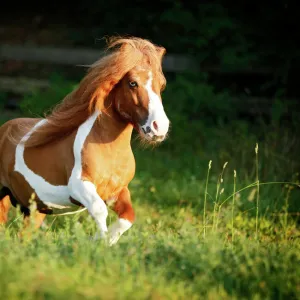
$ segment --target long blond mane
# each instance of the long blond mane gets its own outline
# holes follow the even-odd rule
[[[106,55],[91,65],[86,75],[75,90],[66,96],[61,103],[56,106],[50,114],[46,116],[47,122],[33,133],[31,137],[26,143],[26,147],[32,147],[44,145],[67,135],[75,130],[97,109],[101,111],[104,109],[104,101],[117,83],[123,78],[126,73],[139,64],[146,58],[153,69],[161,73],[161,60],[165,52],[164,48],[155,45],[149,41],[144,39],[133,37],[128,38],[120,37],[110,37],[107,41]]]

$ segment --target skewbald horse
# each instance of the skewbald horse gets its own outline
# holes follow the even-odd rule
[[[29,118],[21,118],[10,120],[0,128],[0,223],[6,223],[10,202],[15,206],[19,204],[26,220],[30,214],[30,197],[34,192],[37,208],[36,227],[40,226],[47,214],[67,214],[79,210],[78,205],[83,210],[87,209],[96,222],[101,236],[111,245],[115,244],[123,233],[131,227],[135,217],[128,186],[135,173],[135,161],[130,143],[133,127],[137,130],[142,139],[150,143],[160,143],[166,138],[169,127],[169,121],[164,110],[160,94],[166,85],[166,81],[162,71],[162,59],[165,53],[165,49],[146,40],[134,37],[130,38],[114,37],[109,40],[106,55],[91,66],[77,88],[72,92],[43,119]],[[108,228],[106,221],[108,214],[108,207],[112,207],[119,219]]]

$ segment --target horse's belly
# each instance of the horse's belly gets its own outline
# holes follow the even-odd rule
[[[67,187],[63,187],[59,190],[58,191],[57,187],[53,187],[52,190],[48,190],[48,194],[44,194],[40,200],[42,202],[49,208],[51,209],[53,215],[70,214],[85,210],[85,208],[80,207],[77,205],[71,202]]]
[[[66,215],[78,213],[86,210],[86,208],[84,207],[79,207],[75,205],[72,206],[64,208],[52,208],[52,215]]]

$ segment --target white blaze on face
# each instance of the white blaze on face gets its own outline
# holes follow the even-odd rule
[[[149,78],[145,86],[146,91],[147,89],[149,99],[148,112],[148,118],[146,122],[142,127],[146,137],[152,138],[155,136],[163,138],[165,137],[168,131],[169,127],[169,121],[164,110],[160,97],[153,91],[152,86],[152,82],[153,78],[150,70],[149,74]]]

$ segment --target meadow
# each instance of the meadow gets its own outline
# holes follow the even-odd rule
[[[108,248],[100,241],[94,241],[91,237],[96,233],[96,225],[87,213],[61,217],[48,216],[44,227],[24,239],[18,238],[18,232],[22,225],[22,218],[16,210],[11,210],[10,221],[4,228],[0,228],[0,299],[7,299],[231,299],[300,299],[300,232],[299,227],[300,205],[299,173],[300,167],[299,157],[300,143],[297,134],[298,123],[286,123],[280,119],[280,109],[275,110],[269,121],[261,119],[243,120],[237,117],[237,110],[231,105],[229,96],[225,93],[219,94],[206,84],[193,85],[181,78],[169,85],[164,95],[166,110],[172,122],[172,128],[168,140],[158,147],[143,147],[134,136],[132,144],[137,163],[136,175],[130,186],[137,219],[131,230],[124,234],[115,246]],[[66,91],[72,88],[72,83],[54,80],[51,91],[26,96],[22,102],[22,114],[39,115],[62,98]],[[110,213],[109,224],[116,218]]]

